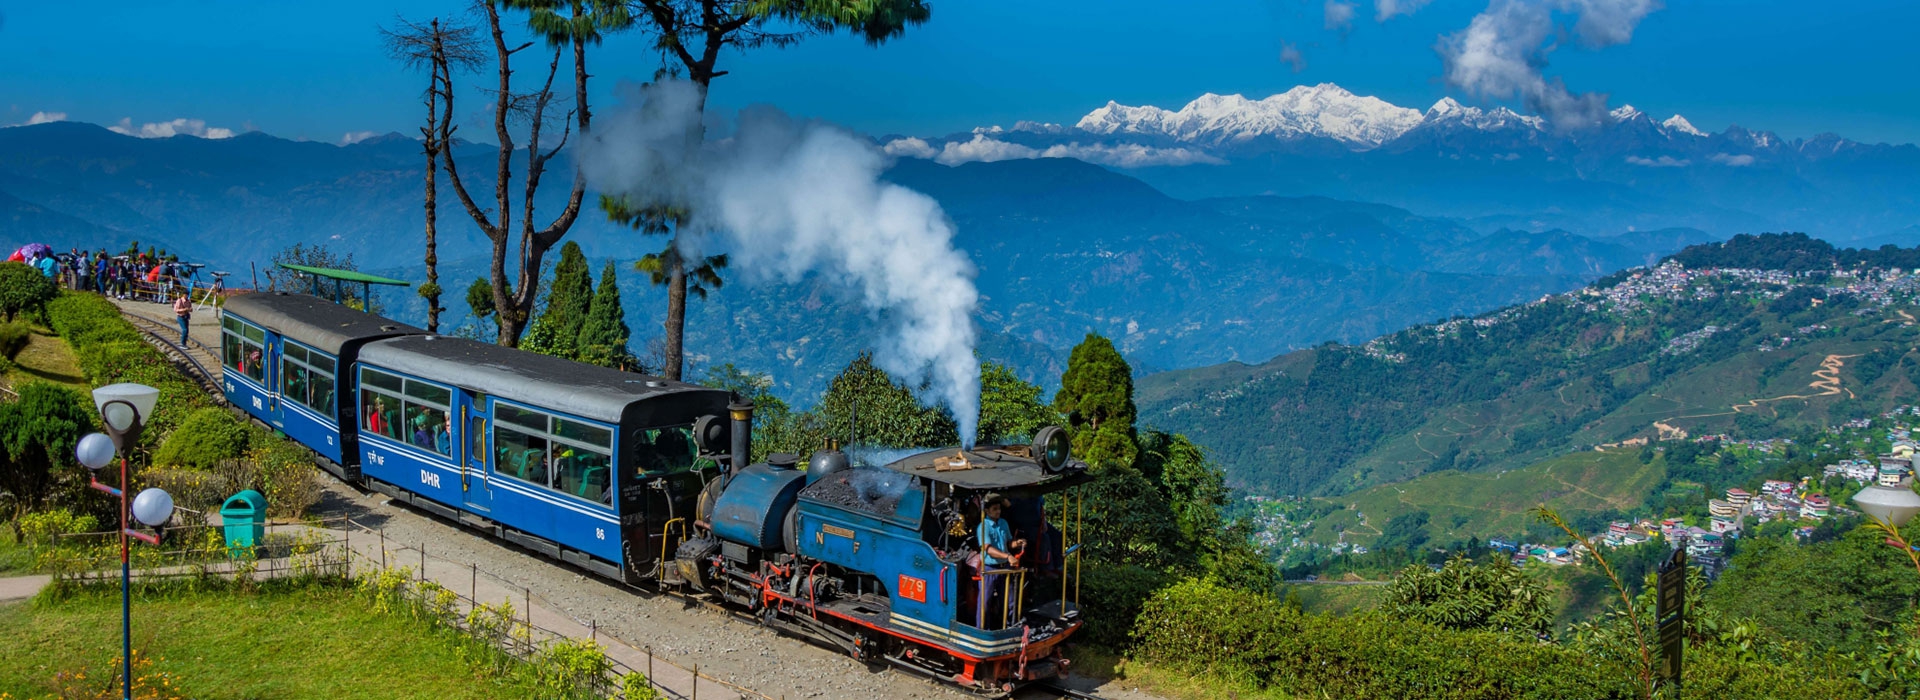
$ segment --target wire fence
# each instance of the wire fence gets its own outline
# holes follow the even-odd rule
[[[601,653],[604,665],[593,689],[613,697],[630,697],[637,689],[622,686],[633,679],[644,679],[647,697],[698,699],[702,686],[742,698],[774,700],[773,696],[700,672],[698,663],[691,666],[655,656],[650,645],[635,645],[600,630],[596,619],[580,620],[559,613],[556,605],[535,606],[536,597],[531,589],[470,563],[428,553],[425,545],[409,545],[385,539],[384,531],[349,520],[347,525],[363,543],[378,537],[377,553],[369,554],[363,546],[349,549],[360,565],[379,572],[404,571],[413,581],[403,592],[414,604],[425,606],[471,634],[488,638],[510,655],[531,662],[556,645],[579,639],[582,631]],[[661,685],[655,672],[664,666],[687,676],[687,687],[671,688]],[[506,635],[501,635],[496,618],[502,610],[519,615]],[[578,627],[571,634],[547,625]],[[458,584],[459,573],[467,574],[464,593]],[[537,620],[535,610],[547,613],[548,621]]]
[[[634,645],[600,630],[597,621],[572,619],[550,604],[537,606],[533,590],[471,563],[429,554],[424,546],[388,541],[383,531],[340,516],[303,523],[266,524],[252,547],[229,547],[223,525],[197,525],[166,528],[158,546],[136,544],[128,548],[130,580],[149,586],[211,581],[240,582],[306,578],[350,581],[374,598],[376,607],[393,606],[486,642],[507,656],[541,669],[563,668],[560,680],[571,689],[597,698],[697,700],[704,686],[710,696],[773,700],[770,696],[654,654],[650,645]],[[121,577],[119,532],[55,535],[37,555],[36,567],[52,575],[55,586],[117,584]],[[666,671],[681,682],[662,685],[656,671]]]

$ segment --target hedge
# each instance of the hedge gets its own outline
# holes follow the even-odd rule
[[[1342,617],[1303,614],[1270,597],[1226,588],[1202,581],[1188,580],[1160,589],[1146,605],[1136,623],[1136,658],[1195,674],[1212,675],[1305,697],[1614,699],[1639,697],[1633,670],[1562,643],[1522,640],[1495,632],[1454,630],[1374,612]],[[1867,697],[1867,689],[1822,664],[1782,664],[1742,657],[1736,650],[1720,645],[1689,645],[1686,662],[1688,695],[1702,697],[1832,698]]]
[[[163,353],[145,342],[141,333],[120,315],[118,308],[110,301],[97,295],[67,292],[47,305],[49,326],[74,349],[82,370],[96,387],[121,382],[141,383],[160,390],[159,407],[146,427],[142,442],[151,446],[185,420],[194,410],[216,405],[199,386],[177,371]]]

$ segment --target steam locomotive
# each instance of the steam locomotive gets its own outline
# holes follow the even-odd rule
[[[1040,430],[1033,444],[931,450],[878,465],[859,464],[833,447],[814,452],[803,470],[796,455],[779,454],[748,464],[753,407],[719,390],[593,366],[422,330],[298,293],[254,293],[229,299],[221,315],[223,392],[230,403],[318,453],[332,474],[428,512],[624,584],[654,586],[721,601],[787,633],[977,691],[995,695],[1067,672],[1062,646],[1084,623],[1078,601],[1080,486],[1089,480],[1085,463],[1073,460],[1065,433],[1055,426]],[[1027,544],[1008,562],[984,556],[976,536],[983,509],[1000,505],[1014,538]]]

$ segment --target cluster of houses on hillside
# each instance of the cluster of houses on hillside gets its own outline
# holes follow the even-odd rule
[[[1860,297],[1872,310],[1863,309],[1861,313],[1872,313],[1892,303],[1914,300],[1920,293],[1920,270],[1874,269],[1861,271],[1839,270],[1819,274],[1795,273],[1773,270],[1726,268],[1689,269],[1677,262],[1669,260],[1656,267],[1632,273],[1620,283],[1605,289],[1588,288],[1567,293],[1566,297],[1584,302],[1588,311],[1606,308],[1615,311],[1628,311],[1640,308],[1650,299],[1686,300],[1712,298],[1721,293],[1712,281],[1732,281],[1758,287],[1757,294],[1763,298],[1777,298],[1796,286],[1820,285],[1830,294],[1850,294]]]

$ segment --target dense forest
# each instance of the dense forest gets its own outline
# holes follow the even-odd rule
[[[1716,268],[1735,268],[1777,270],[1794,273],[1821,272],[1838,269],[1883,268],[1920,270],[1920,246],[1904,249],[1890,243],[1877,249],[1836,248],[1828,242],[1813,238],[1804,233],[1779,234],[1740,234],[1723,243],[1691,246],[1668,258],[1693,269]]]

